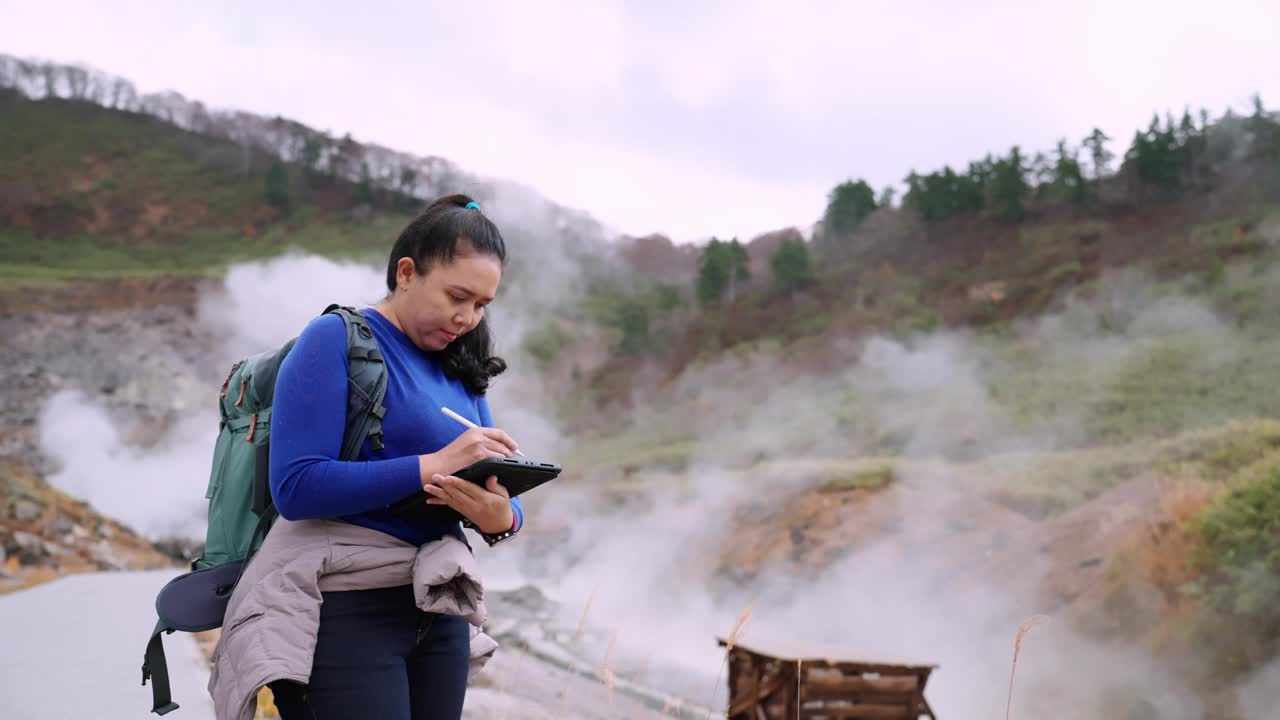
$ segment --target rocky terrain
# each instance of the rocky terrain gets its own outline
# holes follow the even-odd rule
[[[0,573],[0,593],[63,574],[90,570],[154,568],[177,564],[183,551],[178,546],[146,540],[128,527],[48,484],[46,477],[59,469],[41,447],[38,422],[49,396],[60,391],[80,391],[104,407],[129,441],[141,445],[154,441],[157,429],[175,412],[198,400],[202,383],[188,368],[201,366],[202,341],[190,329],[191,306],[159,305],[92,311],[77,310],[75,293],[64,294],[72,309],[34,311],[7,294],[0,320],[0,331],[6,339],[0,352],[6,380],[0,388],[0,539],[4,563]]]
[[[97,513],[84,502],[68,496],[33,477],[24,467],[9,460],[0,461],[0,476],[4,484],[0,511],[5,515],[0,524],[0,594],[21,589],[67,574],[100,570],[153,569],[175,565],[175,560],[156,545],[140,537],[129,528]]]

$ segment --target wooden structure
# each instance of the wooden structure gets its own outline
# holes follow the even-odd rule
[[[775,657],[740,645],[733,645],[729,655],[729,720],[918,720],[922,717],[937,720],[924,695],[925,684],[936,665],[901,665],[836,660]],[[726,648],[728,643],[721,638],[719,645]]]

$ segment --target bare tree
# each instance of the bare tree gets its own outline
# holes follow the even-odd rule
[[[70,99],[77,100],[88,100],[87,93],[89,82],[89,73],[83,67],[75,66],[65,66],[64,71]]]
[[[42,68],[44,80],[44,97],[49,98],[58,97],[58,67],[51,65],[46,65]]]
[[[117,78],[112,82],[111,89],[111,99],[108,106],[115,109],[129,111],[135,110],[137,106],[137,94],[133,84],[121,78]]]

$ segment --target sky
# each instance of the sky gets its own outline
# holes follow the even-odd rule
[[[821,216],[829,189],[848,178],[864,178],[877,188],[898,183],[912,170],[926,172],[1020,145],[1027,151],[1050,150],[1062,136],[1075,143],[1096,125],[1115,138],[1117,156],[1155,111],[1248,109],[1251,94],[1259,92],[1270,109],[1280,108],[1280,4],[1271,0],[1085,0],[1070,3],[1035,0],[922,0],[821,2],[542,0],[538,2],[277,2],[163,3],[0,0],[0,52],[37,59],[82,63],[131,79],[141,92],[174,90],[214,108],[284,115],[320,129],[418,154],[443,156],[471,172],[527,183],[556,202],[585,210],[619,233],[664,233],[681,242],[758,233],[789,226],[807,227]]]

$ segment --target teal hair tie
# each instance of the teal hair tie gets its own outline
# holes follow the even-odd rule
[[[473,201],[465,204],[465,209],[474,209],[478,211],[481,209],[478,203]]]

